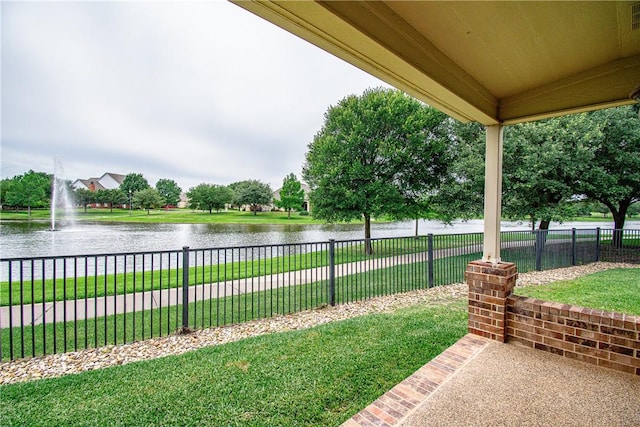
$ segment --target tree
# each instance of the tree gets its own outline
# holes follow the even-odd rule
[[[165,201],[155,188],[147,188],[136,192],[133,197],[133,204],[143,209],[146,209],[148,214],[150,214],[150,210],[162,206],[165,202]]]
[[[405,138],[400,148],[398,160],[398,187],[403,198],[403,204],[397,207],[390,215],[396,219],[415,219],[415,235],[418,236],[418,223],[420,218],[438,218],[430,199],[430,198],[444,182],[451,162],[451,157],[448,148],[450,141],[448,125],[450,120],[447,116],[435,109],[429,107],[425,107],[420,110],[420,125],[422,129],[416,128],[412,130],[419,133],[413,137]],[[411,120],[416,120],[412,116]]]
[[[310,197],[314,216],[331,222],[364,219],[365,238],[368,242],[371,236],[371,218],[382,215],[391,215],[395,217],[414,217],[425,210],[421,199],[439,186],[446,170],[446,133],[443,124],[446,119],[445,115],[396,90],[378,88],[365,91],[361,96],[348,96],[326,111],[323,126],[309,145],[303,172],[304,179],[311,188]],[[368,255],[372,251],[368,243],[364,249]]]
[[[96,198],[97,194],[85,188],[79,188],[74,191],[74,198],[77,204],[84,207],[84,212],[87,213],[87,206],[92,203],[96,203],[97,202]]]
[[[125,177],[119,188],[127,195],[135,193],[138,191],[144,190],[150,188],[150,186],[147,181],[142,174],[138,173],[128,173]]]
[[[477,123],[471,123],[463,124],[450,118],[450,140],[448,150],[451,163],[444,181],[435,193],[429,196],[429,203],[435,211],[439,219],[446,223],[450,223],[456,218],[469,219],[483,215],[484,175],[485,161],[485,127]]]
[[[640,121],[638,117],[638,110],[640,106],[635,105],[602,110],[583,114],[591,120],[594,137],[588,140],[583,150],[587,159],[576,172],[574,178],[576,191],[584,194],[591,199],[599,202],[608,207],[613,215],[615,230],[622,230],[627,212],[631,205],[640,201]],[[621,234],[617,233],[614,237],[614,244],[618,246],[622,244]]]
[[[165,200],[167,206],[177,206],[180,201],[180,195],[182,192],[182,190],[177,184],[174,180],[166,179],[159,179],[155,187],[158,192]]]
[[[290,219],[292,209],[300,209],[304,202],[305,195],[300,183],[294,173],[291,173],[284,178],[282,187],[279,192],[280,199],[275,201],[276,206],[285,209],[288,213],[288,218]]]
[[[110,208],[110,212],[113,212],[114,205],[125,205],[128,201],[128,195],[123,192],[122,190],[118,189],[109,189],[105,190],[101,190],[95,193],[101,193],[101,202],[108,204]]]
[[[14,182],[14,179],[7,178],[5,179],[0,180],[0,207],[4,208],[8,206],[13,207],[13,206],[9,204],[7,199],[7,195],[10,191],[10,189]]]
[[[575,208],[572,197],[577,193],[572,179],[589,161],[589,157],[584,149],[598,132],[594,130],[593,124],[588,115],[577,114],[508,127],[505,131],[505,141],[503,167],[503,212],[506,217],[517,218],[529,218],[533,228],[539,220],[539,229],[547,230],[551,221],[562,221],[575,216]]]
[[[211,214],[214,209],[218,211],[223,208],[232,201],[233,195],[232,190],[225,186],[213,184],[208,184],[202,183],[187,192],[190,206],[197,209],[206,210]]]
[[[581,192],[576,190],[574,179],[590,161],[588,144],[600,134],[588,115],[580,114],[510,126],[505,129],[503,157],[503,184],[502,211],[504,216],[510,218],[527,218],[534,228],[539,222],[539,229],[546,230],[552,220],[562,221],[576,215],[575,196]],[[470,217],[483,214],[485,129],[477,124],[455,124],[452,128],[453,140],[451,146],[455,160],[447,183],[435,197],[439,210],[455,217]]]
[[[610,213],[610,209],[605,205],[601,203],[596,203],[594,206],[593,210],[594,212],[601,213],[603,218],[606,218],[609,213]]]
[[[581,199],[573,200],[572,204],[574,205],[575,215],[581,217],[590,217],[594,211],[596,213],[596,204],[592,201],[591,201],[586,198]]]
[[[32,169],[24,174],[13,178],[13,182],[8,189],[5,196],[8,206],[25,207],[28,209],[28,217],[31,218],[31,209],[34,207],[43,207],[47,205],[48,201],[48,194],[51,194],[50,188],[51,186],[51,177],[42,172],[35,172]]]
[[[237,182],[230,185],[230,186],[234,192],[233,203],[239,206],[249,205],[251,211],[256,215],[261,206],[270,204],[273,196],[273,192],[268,184],[255,180],[247,180],[245,181]]]

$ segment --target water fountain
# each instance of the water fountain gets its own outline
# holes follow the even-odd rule
[[[51,231],[57,231],[57,212],[59,208],[62,208],[64,212],[64,218],[67,223],[75,223],[75,215],[74,206],[68,187],[62,178],[63,174],[63,168],[61,160],[56,159],[54,162],[54,170],[52,182],[51,213]]]

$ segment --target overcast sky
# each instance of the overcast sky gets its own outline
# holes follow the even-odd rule
[[[366,88],[384,85],[381,81],[229,2],[1,2],[1,177],[7,179],[31,169],[51,173],[56,159],[63,165],[62,177],[72,180],[100,176],[104,173],[142,173],[152,186],[161,178],[174,179],[185,191],[201,182],[224,184],[246,179],[258,179],[278,188],[286,174],[294,172],[299,178],[307,147],[323,124],[323,115],[327,108],[349,94],[361,94]]]

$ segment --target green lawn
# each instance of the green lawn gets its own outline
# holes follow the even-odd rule
[[[640,267],[631,269],[612,269],[584,276],[571,280],[555,282],[545,285],[517,288],[513,291],[518,295],[533,297],[540,299],[587,307],[636,315],[640,315]]]
[[[596,222],[609,222],[613,223],[614,219],[609,211],[605,216],[601,213],[596,212],[592,212],[590,216],[582,216],[574,217],[568,221],[575,221]],[[640,219],[640,215],[636,214],[631,215],[627,215],[627,220],[634,221]]]
[[[187,209],[172,209],[168,210],[156,209],[149,212],[142,210],[134,210],[130,212],[125,209],[113,209],[112,213],[110,209],[102,208],[89,208],[86,213],[83,209],[76,209],[76,220],[83,221],[98,221],[140,223],[227,223],[266,224],[324,224],[324,221],[318,220],[309,215],[305,216],[301,215],[297,212],[292,212],[290,220],[286,212],[260,212],[255,215],[251,212],[230,211],[226,212],[216,212],[212,213]],[[0,220],[28,220],[28,215],[26,211],[5,211],[0,211]],[[47,209],[32,210],[31,220],[49,221],[51,212]],[[59,218],[63,218],[64,212],[59,212]]]
[[[267,335],[204,349],[185,354],[58,378],[0,387],[0,425],[81,426],[128,425],[303,426],[336,426],[343,422],[454,343],[466,333],[466,304],[462,301],[433,307],[418,306],[386,314],[370,315],[320,326],[307,330]]]
[[[78,212],[77,219],[82,220],[128,222],[149,223],[217,223],[260,224],[324,224],[324,221],[314,219],[310,216],[302,216],[297,212],[292,212],[290,219],[286,212],[260,212],[255,215],[251,212],[230,211],[226,212],[215,212],[211,213],[186,209],[164,210],[153,210],[148,213],[144,211],[134,211],[130,216],[128,211],[116,211],[112,213],[107,210],[93,209],[86,212]]]
[[[310,215],[304,216],[297,212],[292,212],[290,220],[286,212],[259,212],[256,216],[251,212],[230,211],[226,212],[219,212],[197,211],[189,209],[154,209],[149,212],[142,210],[131,210],[116,208],[112,211],[107,208],[88,208],[86,212],[81,208],[76,208],[76,220],[154,223],[238,223],[261,224],[324,224],[324,221],[315,219]],[[18,220],[27,221],[29,218],[26,210],[15,211],[11,210],[1,210],[0,219],[5,220]],[[568,221],[599,222],[613,222],[612,216],[603,217],[600,213],[591,216],[579,217],[568,219]],[[50,221],[50,209],[32,209],[31,220]],[[393,220],[389,218],[378,218],[377,222],[386,222]],[[57,215],[60,219],[65,215],[61,210]],[[363,221],[352,221],[351,223],[359,224]],[[632,220],[637,219],[637,216],[628,218]]]

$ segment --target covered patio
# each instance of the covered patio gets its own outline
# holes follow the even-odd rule
[[[626,420],[627,425],[637,425],[640,411],[640,318],[624,315],[619,328],[612,313],[594,319],[598,328],[625,330],[628,346],[622,356],[598,353],[598,347],[579,356],[576,341],[543,337],[539,342],[523,334],[514,340],[530,348],[514,348],[514,344],[498,344],[518,336],[508,313],[517,318],[521,314],[508,307],[519,304],[510,297],[517,277],[516,265],[500,261],[503,128],[508,125],[574,113],[630,104],[640,99],[640,2],[626,1],[594,2],[431,2],[386,1],[366,2],[284,1],[235,1],[236,4],[463,122],[477,121],[486,127],[483,257],[466,268],[469,293],[469,334],[457,344],[394,389],[399,389],[400,403],[384,402],[386,394],[344,425],[623,425],[615,420]],[[434,402],[448,394],[480,404],[456,418],[437,420],[420,401],[406,406],[401,400],[407,398]],[[509,418],[495,410],[495,418],[473,418],[485,401],[499,406],[525,392],[524,407],[513,401]],[[581,371],[613,380],[612,394],[603,394],[598,387],[584,383]],[[574,371],[571,397],[553,386],[559,371]],[[508,382],[485,389],[500,373],[506,375],[512,367],[522,388],[505,388]],[[559,416],[575,398],[584,405],[575,407],[585,418]],[[559,308],[556,314],[540,302],[541,315],[562,316],[565,309],[570,317],[572,308]],[[559,394],[557,398],[527,401],[526,397]],[[595,413],[595,401],[605,401],[604,413]],[[622,418],[611,418],[615,410],[625,407]],[[413,415],[392,412],[410,406]],[[582,333],[582,327],[561,334]],[[474,359],[485,361],[474,368]],[[413,410],[421,407],[424,417]],[[462,380],[458,390],[452,386]],[[543,321],[554,323],[556,318]]]
[[[594,368],[581,362],[512,344],[506,344],[469,334],[343,424],[344,427],[376,426],[403,426],[407,427],[438,426],[446,427],[451,426],[605,426],[630,427],[640,425],[640,377],[601,368]]]

